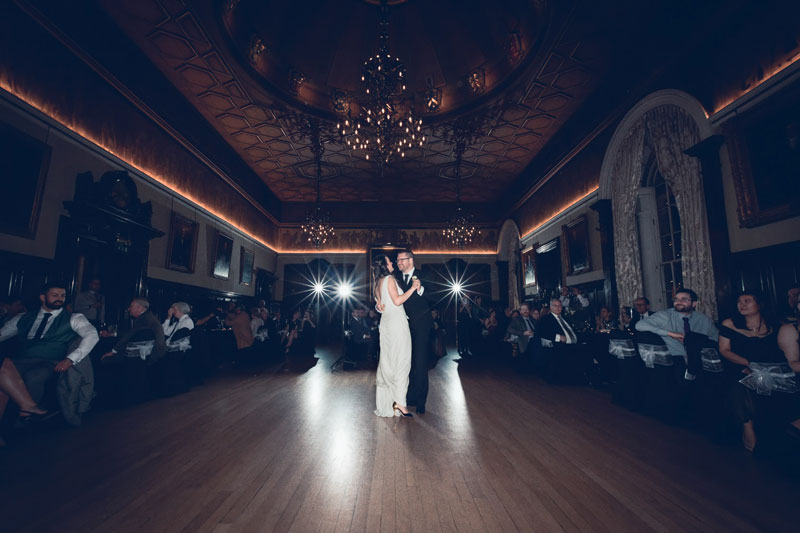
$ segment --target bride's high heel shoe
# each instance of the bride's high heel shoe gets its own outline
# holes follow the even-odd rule
[[[400,409],[399,405],[395,402],[393,402],[393,410],[399,411],[402,416],[405,417],[413,417],[413,414],[409,412],[404,412]]]

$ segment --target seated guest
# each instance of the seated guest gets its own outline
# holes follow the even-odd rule
[[[261,315],[261,308],[253,307],[250,312],[251,319],[250,320],[250,328],[254,338],[258,336],[259,329],[264,326],[264,322],[260,315]]]
[[[132,328],[122,335],[112,350],[102,355],[101,361],[114,356],[134,355],[129,353],[133,343],[153,340],[152,352],[140,357],[146,360],[148,364],[153,364],[163,357],[166,352],[166,345],[163,327],[155,316],[149,309],[149,301],[144,298],[134,298],[129,305],[128,312],[134,319]]]
[[[168,315],[162,326],[166,344],[169,346],[172,340],[179,340],[176,338],[186,331],[191,331],[194,327],[194,323],[189,315],[191,308],[187,302],[177,302],[172,304],[168,311]]]
[[[596,317],[596,322],[595,331],[598,332],[608,333],[613,329],[617,329],[617,321],[614,319],[613,314],[608,307],[604,306],[600,308],[600,312]]]
[[[796,311],[798,303],[800,303],[800,285],[792,285],[787,292],[787,304],[783,318],[783,323],[797,323]]]
[[[800,319],[800,300],[795,305],[795,322],[781,326],[778,335],[778,343],[791,369],[795,374],[795,379],[800,381]],[[800,432],[800,414],[798,414],[798,418],[793,419],[792,424],[797,431]]]
[[[74,301],[74,312],[83,314],[87,319],[91,323],[97,327],[105,321],[105,300],[102,294],[99,292],[101,287],[101,279],[94,278],[90,280],[86,291],[78,293]]]
[[[719,335],[719,353],[739,371],[730,385],[729,396],[735,417],[742,426],[742,441],[747,451],[753,451],[757,439],[753,420],[760,417],[759,410],[776,408],[778,402],[785,403],[785,399],[770,391],[770,398],[759,398],[755,391],[746,386],[747,381],[740,382],[742,376],[758,370],[764,365],[786,364],[787,360],[778,348],[778,335],[777,326],[769,316],[764,299],[760,294],[745,292],[737,298],[737,312],[730,318],[723,320]]]
[[[682,288],[677,290],[673,300],[673,308],[659,311],[638,321],[635,326],[636,331],[647,331],[652,332],[662,337],[673,358],[679,357],[686,363],[688,358],[684,342],[687,335],[691,333],[699,334],[713,341],[718,341],[718,332],[713,322],[708,316],[696,311],[698,298],[696,293],[689,289]],[[684,377],[688,380],[695,378],[687,369]],[[686,364],[678,365],[678,370],[686,368]]]
[[[0,328],[12,318],[27,311],[25,304],[20,298],[14,298],[12,299],[8,299],[0,302]]]
[[[519,318],[521,315],[520,310],[516,309],[511,311],[510,319],[513,321],[513,319]]]
[[[307,356],[315,354],[316,342],[316,320],[311,310],[307,309],[303,314],[303,318],[301,322],[299,337],[300,338],[303,354]],[[364,315],[361,315],[362,320]]]
[[[251,320],[250,315],[246,312],[242,306],[235,306],[227,315],[224,321],[225,325],[231,327],[234,335],[239,356],[246,356],[245,351],[252,347],[254,342],[254,338],[251,327]]]
[[[41,418],[47,415],[47,411],[41,409],[31,397],[20,374],[11,360],[0,356],[0,420],[2,420],[9,398],[14,400],[17,404],[19,408],[19,419],[24,420]],[[0,449],[6,445],[4,439],[0,435]]]
[[[591,357],[585,349],[578,344],[577,334],[562,313],[563,307],[559,298],[553,298],[550,302],[550,313],[540,318],[538,325],[538,333],[542,341],[542,345],[556,349],[551,355],[548,365],[548,380],[586,383],[591,369]]]
[[[16,335],[19,343],[13,356],[13,361],[34,401],[39,403],[44,395],[46,384],[57,375],[62,374],[85,359],[99,339],[96,329],[80,313],[70,313],[64,306],[66,298],[66,289],[59,284],[47,284],[42,289],[40,294],[41,308],[12,318],[0,330],[0,343]],[[77,347],[70,352],[69,347],[79,336],[81,340]]]
[[[517,344],[518,348],[518,354],[522,355],[527,353],[531,339],[533,339],[535,332],[535,321],[531,315],[529,304],[521,304],[519,311],[519,316],[513,318],[514,312],[512,312],[512,319],[506,331],[506,336],[509,341]]]

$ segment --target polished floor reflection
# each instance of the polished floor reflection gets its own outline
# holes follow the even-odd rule
[[[374,417],[374,372],[330,372],[326,363],[335,354],[322,351],[323,361],[306,373],[229,374],[179,397],[151,402],[131,409],[92,413],[83,428],[26,438],[0,453],[0,529],[8,531],[407,531],[582,530],[794,530],[797,522],[793,511],[800,484],[739,451],[720,447],[697,435],[630,413],[611,404],[606,393],[586,389],[549,386],[537,379],[497,369],[465,368],[446,358],[432,372],[428,412],[411,420]]]

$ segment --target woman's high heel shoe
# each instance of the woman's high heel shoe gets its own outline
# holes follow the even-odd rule
[[[404,412],[401,410],[396,402],[393,402],[393,410],[399,411],[402,416],[405,417],[414,417],[412,416],[414,415],[409,412]]]

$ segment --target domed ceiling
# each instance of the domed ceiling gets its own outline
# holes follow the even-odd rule
[[[544,5],[526,0],[504,0],[466,3],[462,0],[412,1],[393,1],[388,11],[389,50],[406,65],[408,89],[423,110],[426,93],[433,89],[441,92],[441,106],[436,113],[443,115],[470,105],[517,76],[542,39],[547,19]],[[360,82],[362,62],[374,54],[379,47],[379,9],[374,1],[356,0],[329,2],[267,2],[256,0],[242,0],[222,14],[226,32],[239,50],[241,60],[257,38],[265,49],[257,58],[247,57],[249,66],[274,91],[304,106],[311,106],[324,113],[333,113],[332,96],[339,91],[356,97],[364,92]],[[485,86],[473,92],[468,78],[475,73],[482,74]]]
[[[425,142],[383,168],[348,146],[335,130],[343,110],[334,105],[343,94],[351,112],[361,96],[360,67],[379,48],[379,6],[376,0],[347,0],[320,2],[261,0],[134,1],[97,0],[101,8],[266,186],[282,207],[279,220],[295,219],[303,204],[316,200],[316,167],[307,120],[319,121],[323,146],[321,198],[347,216],[358,212],[363,202],[389,202],[397,212],[408,211],[401,204],[454,202],[456,194],[453,127],[466,120],[477,126],[464,153],[461,168],[461,197],[464,202],[477,205],[486,217],[502,218],[543,173],[531,164],[547,145],[548,160],[560,156],[569,140],[550,143],[604,82],[609,82],[616,32],[630,24],[636,1],[617,8],[576,0],[497,0],[493,1],[423,0],[391,1],[389,8],[389,50],[405,63],[409,91],[413,94],[417,116],[422,116]],[[430,89],[440,91],[441,106],[432,112],[423,104]],[[179,131],[179,115],[171,123]],[[423,217],[433,218],[433,211],[424,211]],[[481,83],[469,83],[476,74]],[[546,170],[551,163],[536,164]],[[587,133],[570,131],[573,137]]]

